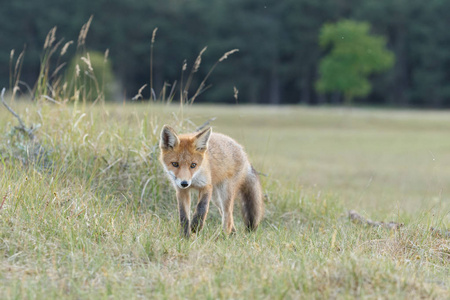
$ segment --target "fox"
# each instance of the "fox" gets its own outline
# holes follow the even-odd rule
[[[263,218],[264,211],[263,194],[258,174],[251,164],[243,147],[232,138],[223,134],[212,132],[211,126],[199,132],[178,135],[172,127],[164,125],[161,131],[160,140],[160,160],[165,172],[175,188],[179,214],[180,232],[182,236],[189,238],[192,232],[197,233],[203,228],[209,209],[211,200],[219,210],[222,220],[222,229],[225,234],[229,235],[236,232],[233,216],[234,201],[236,197],[240,197],[242,201],[242,212],[244,223],[248,231],[255,231]],[[191,189],[198,191],[198,200],[194,215],[190,219]]]

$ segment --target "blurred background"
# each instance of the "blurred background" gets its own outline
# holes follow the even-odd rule
[[[0,86],[11,86],[11,70],[15,67],[10,62],[13,48],[15,57],[25,49],[20,79],[32,87],[38,78],[45,39],[50,29],[56,26],[56,40],[63,44],[74,41],[64,54],[67,64],[63,66],[66,73],[70,68],[70,60],[80,52],[76,45],[80,29],[92,15],[93,19],[86,40],[86,50],[104,52],[109,49],[108,59],[111,64],[115,87],[110,99],[124,100],[133,97],[142,86],[150,83],[150,51],[153,30],[158,27],[153,52],[153,87],[158,95],[164,86],[171,87],[175,81],[180,80],[181,70],[185,59],[189,70],[202,48],[208,47],[202,57],[202,65],[195,80],[201,81],[213,65],[226,51],[240,49],[218,66],[206,84],[213,87],[198,97],[197,102],[278,104],[337,105],[346,103],[346,99],[357,105],[442,108],[450,106],[450,20],[448,16],[450,1],[440,0],[421,1],[417,0],[285,0],[281,1],[241,0],[168,0],[162,1],[140,0],[85,0],[71,1],[39,0],[2,1],[0,16]],[[335,32],[336,39],[355,33],[356,43],[369,35],[377,39],[375,44],[383,51],[381,61],[361,70],[353,70],[355,61],[345,61],[345,51],[357,51],[356,47],[345,48],[334,57],[345,65],[333,65],[333,49],[337,50],[339,41],[326,36],[325,24],[338,24],[343,20],[354,20],[353,24]],[[323,78],[334,79],[331,69],[340,74],[354,73],[359,77],[367,77],[368,81],[355,84],[364,87],[364,91],[347,92],[351,87],[343,87],[341,83],[318,83]],[[150,90],[147,86],[142,92],[144,98],[150,98]],[[370,41],[362,52],[372,53]],[[234,96],[234,87],[240,92],[237,100]],[[385,65],[380,70],[376,70],[377,65]],[[351,77],[344,84],[349,84]]]

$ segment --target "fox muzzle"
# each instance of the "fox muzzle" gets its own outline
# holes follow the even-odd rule
[[[191,184],[191,180],[187,181],[188,180],[181,180],[177,178],[176,180],[176,184],[179,188],[184,189],[188,188]]]

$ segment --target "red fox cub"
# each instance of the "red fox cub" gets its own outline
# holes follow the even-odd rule
[[[222,217],[222,224],[224,232],[228,234],[235,231],[233,216],[234,199],[239,195],[242,199],[242,210],[244,222],[248,230],[255,230],[262,219],[264,211],[261,186],[256,172],[251,165],[242,146],[229,137],[218,133],[212,133],[212,129],[208,128],[200,132],[179,135],[170,127],[166,125],[162,128],[160,143],[161,153],[160,160],[168,176],[171,180],[176,190],[181,228],[181,233],[189,238],[191,230],[195,232],[201,230],[207,215],[211,198],[218,208]],[[190,189],[195,189],[199,191],[198,205],[191,222],[190,215]]]

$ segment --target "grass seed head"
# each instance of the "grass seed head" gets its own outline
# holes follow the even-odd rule
[[[89,70],[89,71],[93,72],[93,68],[92,67],[90,57],[88,52],[86,56],[87,57],[81,57],[81,59],[87,66]]]
[[[60,57],[61,56],[65,55],[70,45],[73,44],[73,41],[68,41],[70,42],[66,42],[62,49],[60,53]]]
[[[91,24],[93,17],[93,15],[91,15],[88,21],[82,27],[79,34],[78,41],[78,46],[81,46],[85,44],[85,41]]]
[[[151,42],[153,44],[155,41],[156,33],[158,29],[158,27],[157,27],[153,30]]]
[[[233,54],[239,51],[239,49],[235,49],[231,50],[225,53],[219,60],[219,62],[221,62],[226,59],[228,58],[228,56]]]
[[[55,34],[56,36],[56,31],[57,27],[56,26],[52,28],[47,35],[46,38],[44,45],[44,49],[50,48],[52,46],[56,39]]]
[[[108,59],[109,55],[109,49],[110,48],[106,49],[104,56],[104,63],[106,63]]]
[[[196,59],[196,60],[193,67],[193,73],[197,72],[201,64],[202,56],[205,51],[206,51],[207,47],[204,47],[200,52]]]

